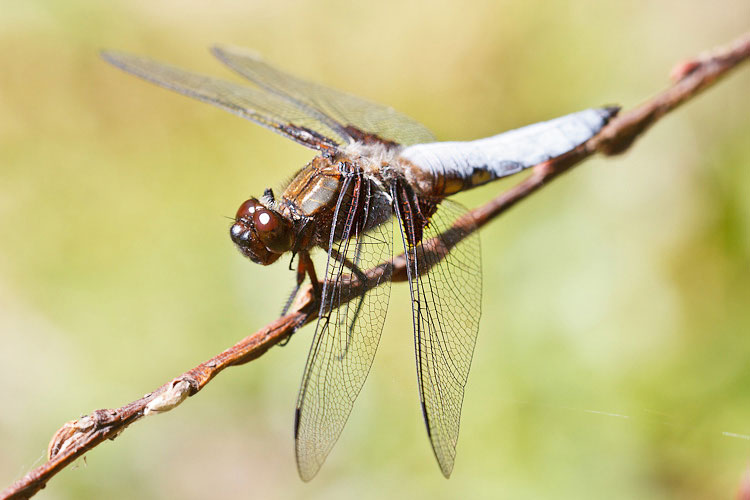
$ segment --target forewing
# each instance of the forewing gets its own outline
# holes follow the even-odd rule
[[[104,59],[118,68],[163,87],[193,98],[209,103],[252,121],[292,139],[301,144],[314,149],[323,150],[333,149],[338,143],[346,143],[350,137],[341,135],[301,108],[275,94],[192,72],[146,58],[118,52],[107,51],[101,54]]]
[[[319,470],[342,431],[371,366],[382,331],[387,309],[390,289],[390,267],[380,266],[380,273],[361,274],[391,260],[393,229],[388,203],[376,203],[372,196],[383,196],[380,192],[370,192],[370,184],[350,178],[363,197],[347,214],[338,209],[339,216],[332,226],[342,225],[340,241],[333,241],[326,266],[326,279],[318,322],[305,369],[298,399],[295,418],[295,441],[298,470],[303,480],[310,480]],[[367,217],[378,217],[389,221],[369,230]],[[342,193],[348,190],[345,184]]]
[[[216,57],[233,69],[262,88],[283,97],[309,112],[313,110],[329,126],[349,135],[351,140],[369,140],[369,135],[374,135],[376,139],[407,145],[434,141],[435,137],[425,126],[391,108],[318,84],[305,81],[274,68],[250,51],[232,47],[216,47],[211,50]]]
[[[464,392],[477,336],[481,309],[481,258],[478,234],[468,213],[460,204],[446,200],[441,203],[424,231],[422,243],[415,246],[406,242],[406,252],[411,290],[418,383],[423,414],[434,453],[445,476],[449,476],[453,468]],[[406,238],[407,231],[401,234]]]

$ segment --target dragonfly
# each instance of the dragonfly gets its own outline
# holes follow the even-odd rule
[[[230,229],[230,237],[241,253],[255,263],[269,266],[287,253],[297,257],[295,293],[309,277],[318,305],[318,317],[296,404],[294,423],[295,452],[298,472],[305,482],[315,477],[341,433],[370,370],[383,328],[393,275],[394,246],[401,242],[410,292],[419,399],[431,447],[445,478],[453,471],[463,398],[479,328],[482,288],[481,258],[478,233],[467,210],[448,196],[506,177],[566,153],[593,137],[619,111],[617,107],[592,108],[478,140],[440,143],[426,127],[394,109],[290,75],[269,64],[251,50],[219,46],[210,49],[217,59],[250,82],[250,86],[193,72],[139,56],[113,51],[102,52],[105,60],[122,70],[163,87],[216,106],[265,127],[317,152],[312,160],[301,168],[278,196],[269,188],[259,197],[251,197],[240,205]],[[310,255],[316,248],[325,252],[325,265],[320,282]]]

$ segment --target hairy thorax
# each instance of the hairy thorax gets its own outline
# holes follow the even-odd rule
[[[336,155],[319,155],[298,172],[283,192],[276,208],[283,216],[293,221],[301,238],[298,248],[303,249],[319,246],[326,249],[330,246],[332,229],[334,242],[340,240],[343,234],[355,235],[359,231],[366,231],[389,220],[392,214],[392,199],[389,185],[399,177],[406,182],[410,180],[409,169],[404,167],[398,157],[396,149],[375,145],[366,145],[355,143]],[[359,226],[354,229],[350,225],[356,220]]]

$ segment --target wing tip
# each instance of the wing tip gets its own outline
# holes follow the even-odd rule
[[[453,450],[453,454],[445,454],[440,452],[438,448],[438,443],[433,438],[429,417],[426,405],[424,400],[422,400],[421,405],[423,416],[426,426],[427,433],[429,438],[432,450],[442,474],[447,479],[449,479],[453,471],[455,460],[455,449]]]
[[[156,62],[146,57],[135,55],[129,53],[116,50],[107,50],[100,50],[100,56],[104,61],[125,72],[156,84],[162,86],[154,76],[149,74],[145,67]]]
[[[308,460],[303,460],[303,457],[307,455],[302,448],[305,447],[305,443],[299,439],[300,420],[301,416],[300,408],[296,408],[295,411],[294,432],[295,448],[295,459],[299,477],[305,482],[311,481],[317,474],[322,466],[322,462],[318,463],[312,462]]]
[[[298,406],[296,409],[295,407],[294,422],[295,458],[298,474],[304,482],[308,482],[316,475],[319,468],[311,470],[309,466],[305,466],[300,459],[302,455],[302,451],[301,449],[302,443],[299,438],[299,434],[301,419],[301,410]]]
[[[300,459],[299,441],[295,441],[295,448],[296,456],[295,456],[298,475],[302,481],[306,482],[310,482],[317,474],[320,469],[320,465],[311,467],[310,464],[303,463]]]
[[[450,479],[450,477],[452,473],[453,467],[453,463],[449,464],[447,464],[445,468],[444,468],[442,464],[440,466],[441,472],[445,479]]]
[[[314,478],[318,471],[317,469],[313,471],[305,470],[304,470],[299,462],[298,461],[297,466],[298,473],[303,482],[309,482]]]
[[[125,65],[124,60],[129,54],[115,50],[107,49],[103,49],[99,51],[99,56],[106,62],[114,66],[121,68]]]
[[[117,50],[104,49],[99,52],[100,57],[106,62],[126,72],[157,84],[160,85],[156,78],[153,77],[146,68],[151,65],[159,65],[165,67],[169,67],[166,64],[157,62],[150,58]]]
[[[452,473],[454,467],[455,461],[455,449],[453,455],[444,456],[441,458],[437,458],[438,463],[442,474],[446,479],[449,479]],[[437,452],[435,456],[437,457]]]
[[[209,50],[212,55],[221,61],[226,63],[231,57],[241,57],[251,59],[262,63],[263,59],[259,52],[247,48],[224,44],[215,44],[209,47]]]

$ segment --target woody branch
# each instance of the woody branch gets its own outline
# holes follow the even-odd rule
[[[302,290],[287,314],[275,320],[224,351],[140,398],[119,408],[97,410],[83,417],[66,423],[54,435],[48,447],[48,461],[30,472],[0,493],[0,499],[28,499],[42,489],[53,476],[105,440],[114,439],[130,425],[146,416],[166,412],[177,406],[188,397],[198,392],[225,368],[246,363],[262,355],[269,349],[315,318],[317,313],[312,286]],[[742,62],[750,58],[750,32],[730,44],[678,64],[671,73],[672,86],[635,108],[621,113],[595,136],[571,152],[536,166],[531,175],[509,190],[471,212],[473,224],[462,218],[456,224],[474,230],[494,219],[562,174],[597,153],[609,156],[624,152],[652,125],[670,111],[699,93]],[[403,281],[406,277],[406,259],[401,254],[388,265],[392,267],[392,281]]]

